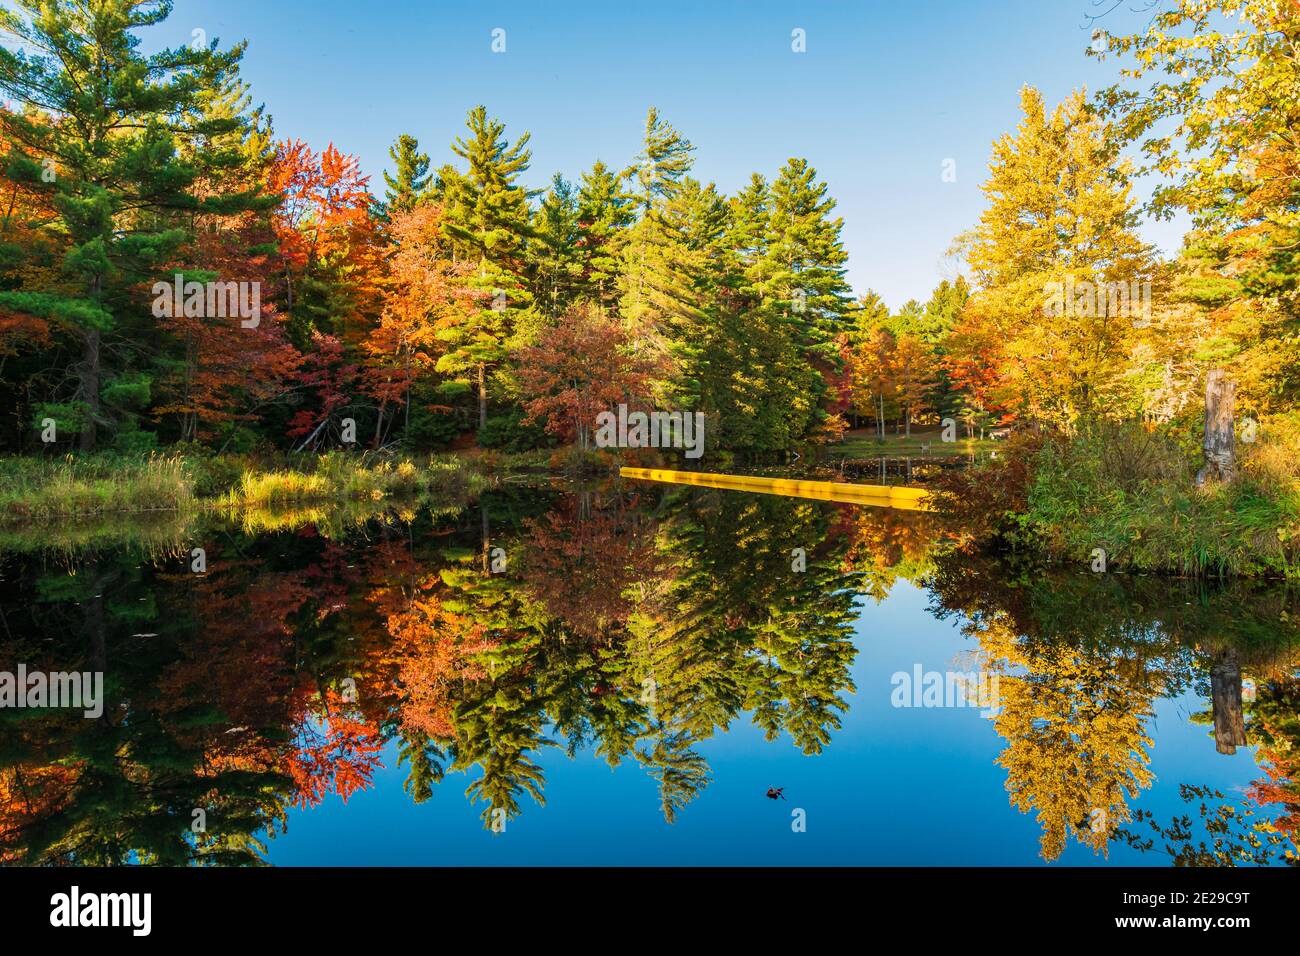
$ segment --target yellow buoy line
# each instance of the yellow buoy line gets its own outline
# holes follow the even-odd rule
[[[902,510],[927,510],[928,492],[918,488],[762,477],[647,468],[621,467],[621,477],[677,484],[688,484],[697,486],[894,508]]]

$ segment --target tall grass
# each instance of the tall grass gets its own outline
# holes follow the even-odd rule
[[[175,455],[136,459],[105,455],[53,459],[0,457],[0,527],[27,536],[51,536],[50,523],[81,526],[80,535],[94,535],[93,523],[139,521],[148,513],[175,515],[180,520],[200,514],[207,507],[239,513],[264,512],[259,521],[279,524],[306,509],[317,515],[362,503],[382,509],[412,502],[433,508],[462,505],[494,482],[457,456],[435,457],[419,464],[409,459],[367,454],[332,453],[322,456],[299,456],[268,465],[235,456]]]
[[[329,497],[333,488],[323,476],[288,470],[275,470],[266,472],[244,472],[237,485],[222,499],[223,503],[237,504],[251,508],[266,507],[279,504],[316,501]]]
[[[194,502],[193,477],[179,456],[159,456],[142,459],[107,457],[76,458],[69,456],[60,459],[26,458],[0,459],[0,523],[33,522],[126,513],[179,512],[188,509]]]
[[[1104,425],[1072,438],[1060,438],[1047,442],[1034,460],[1023,527],[1050,556],[1090,564],[1097,549],[1105,552],[1106,566],[1201,576],[1295,574],[1300,526],[1300,497],[1294,481],[1279,473],[1281,463],[1271,448],[1248,449],[1240,475],[1234,481],[1195,487],[1196,460],[1172,438],[1134,425]]]
[[[225,507],[262,508],[288,504],[321,504],[363,501],[401,500],[421,497],[462,498],[475,494],[490,483],[459,458],[433,458],[419,465],[408,459],[394,459],[364,454],[328,453],[310,462],[310,472],[293,468],[244,471],[235,485],[218,500]]]
[[[957,541],[987,549],[1018,551],[1092,567],[1104,551],[1106,569],[1160,572],[1199,577],[1230,576],[1300,576],[1300,440],[1297,427],[1262,428],[1258,442],[1240,444],[1240,472],[1234,481],[1195,487],[1200,454],[1192,441],[1133,423],[1099,422],[1072,436],[1020,433],[999,449],[999,457],[967,470],[942,474],[933,486],[933,501],[949,532]]]

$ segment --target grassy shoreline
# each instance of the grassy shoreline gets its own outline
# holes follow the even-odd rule
[[[1234,479],[1197,486],[1200,451],[1191,437],[1144,430],[1137,426],[1105,425],[1074,436],[1018,436],[999,457],[938,479],[935,502],[941,516],[978,550],[1033,553],[1052,561],[1091,568],[1094,572],[1125,571],[1195,577],[1249,577],[1300,578],[1300,446],[1293,424],[1286,420],[1263,430],[1259,442],[1242,446]]]
[[[0,522],[11,523],[39,522],[120,514],[142,514],[160,512],[179,512],[193,506],[195,499],[194,478],[185,461],[178,456],[160,456],[134,460],[104,457],[75,458],[69,456],[57,459],[12,457],[0,459]]]
[[[333,452],[317,456],[287,456],[281,459],[253,459],[241,456],[165,454],[142,459],[107,455],[52,458],[0,457],[0,526],[129,515],[180,514],[216,507],[223,510],[429,497],[460,498],[474,495],[491,483],[490,475],[459,456],[437,456],[420,459],[382,454]]]
[[[1130,571],[1197,577],[1300,577],[1300,431],[1288,420],[1265,430],[1262,441],[1244,452],[1238,477],[1231,482],[1196,488],[1197,451],[1174,437],[1127,427],[1105,427],[1072,437],[1022,435],[998,444],[1000,452],[940,478],[933,485],[939,510],[955,535],[980,550],[1024,552],[1055,562]],[[341,452],[260,457],[177,451],[144,459],[105,455],[53,458],[0,458],[0,528],[32,537],[43,524],[185,516],[216,512],[246,519],[255,512],[327,512],[344,506],[374,508],[420,501],[439,506],[470,501],[506,473],[612,473],[619,456],[559,449],[519,454],[473,451],[418,458],[384,452]]]
[[[975,438],[960,434],[951,442],[944,442],[942,428],[917,428],[909,435],[887,433],[882,441],[872,429],[854,429],[845,434],[843,441],[824,446],[826,457],[833,459],[871,459],[881,457],[912,457],[986,454],[997,449],[1001,442],[992,438]]]

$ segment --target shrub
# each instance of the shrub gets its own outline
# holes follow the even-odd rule
[[[490,416],[478,434],[479,444],[483,447],[509,452],[519,452],[555,446],[557,438],[546,433],[542,425],[523,422],[523,411],[516,408],[503,415]]]
[[[998,447],[997,458],[989,458],[969,468],[946,470],[938,474],[930,486],[931,504],[949,533],[966,542],[995,540],[1014,546],[1018,545],[1024,516],[1028,509],[1028,497],[1034,463],[1046,440],[1042,433],[1018,429]]]
[[[1277,499],[1295,496],[1300,489],[1300,413],[1270,418],[1261,423],[1254,442],[1242,442],[1238,444],[1243,475],[1257,486],[1264,495]]]

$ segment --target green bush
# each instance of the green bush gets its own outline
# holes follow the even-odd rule
[[[135,428],[120,428],[114,436],[113,443],[114,450],[128,456],[142,456],[158,450],[157,436],[153,433]]]
[[[431,451],[447,449],[463,429],[463,425],[454,414],[438,411],[433,411],[416,405],[412,408],[409,427],[405,429],[403,447],[413,451]]]
[[[557,443],[555,436],[547,434],[541,425],[523,422],[524,412],[516,408],[503,415],[489,416],[484,427],[478,433],[479,444],[483,447],[514,453],[552,447]]]

